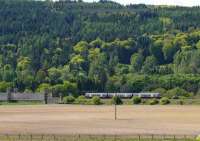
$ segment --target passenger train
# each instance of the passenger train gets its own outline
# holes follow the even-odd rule
[[[117,96],[121,98],[131,98],[135,96],[137,96],[143,98],[161,98],[161,97],[160,93],[85,93],[85,96],[89,98],[91,98],[95,96],[99,96],[101,98],[112,98],[113,96]]]

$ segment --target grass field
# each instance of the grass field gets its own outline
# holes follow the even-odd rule
[[[0,140],[7,141],[195,141],[195,138],[193,137],[186,137],[180,138],[180,135],[178,139],[174,136],[136,136],[100,136],[82,135],[58,135],[19,135],[0,135]]]
[[[55,135],[64,134],[81,134],[104,135],[113,135],[136,134],[168,134],[177,135],[184,134],[191,135],[200,133],[200,106],[118,106],[117,110],[118,120],[114,120],[114,106],[93,106],[71,105],[26,105],[18,106],[14,106],[0,106],[0,134],[57,134]]]
[[[45,103],[41,101],[16,101],[10,102],[4,101],[0,101],[0,106],[3,105],[41,105]]]

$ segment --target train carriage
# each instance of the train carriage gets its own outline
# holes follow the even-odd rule
[[[101,98],[107,98],[108,96],[108,94],[106,93],[85,93],[85,96],[89,98],[91,98],[95,96],[97,96]]]
[[[130,98],[136,96],[143,98],[159,98],[161,97],[159,93],[85,93],[85,95],[86,97],[91,98],[95,96],[99,96],[101,98],[112,98],[113,96],[117,96],[121,98]]]
[[[131,93],[116,93],[116,96],[118,96],[122,98],[130,98],[134,95]]]

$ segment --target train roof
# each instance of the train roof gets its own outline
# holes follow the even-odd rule
[[[101,92],[103,93],[99,92],[98,93],[90,92],[92,93],[88,92],[84,94],[155,94],[156,95],[161,93],[152,93],[148,92],[134,93],[109,93]]]

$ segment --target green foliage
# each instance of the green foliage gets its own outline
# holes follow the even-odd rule
[[[45,90],[51,90],[51,88],[52,88],[50,84],[44,83],[43,83],[39,85],[36,91],[39,92],[45,92]]]
[[[121,98],[117,96],[113,96],[111,102],[112,104],[119,105],[123,104],[123,102]]]
[[[142,54],[136,53],[137,54],[133,54],[131,57],[131,64],[133,71],[137,71],[136,72],[140,71],[143,63],[144,58],[143,58]]]
[[[159,103],[160,102],[156,99],[153,99],[149,101],[150,106],[151,105],[155,105]]]
[[[198,41],[197,45],[196,43],[196,48],[199,49],[200,49],[200,41]]]
[[[85,96],[80,96],[74,101],[78,104],[88,104],[88,101]]]
[[[12,83],[6,82],[2,81],[4,82],[0,82],[0,92],[6,92],[8,88],[11,88],[12,87]]]
[[[196,141],[200,141],[200,136],[199,134],[196,138]]]
[[[164,55],[162,50],[163,46],[163,44],[162,40],[156,40],[150,48],[150,51],[152,55],[156,58],[159,58],[158,62],[161,64],[164,62]]]
[[[166,94],[167,90],[163,88],[157,88],[152,91],[153,92],[161,94],[161,97],[166,96]]]
[[[155,57],[154,56],[150,56],[148,57],[147,57],[144,63],[142,70],[143,73],[151,74],[156,73],[157,65],[157,61]]]
[[[180,105],[184,105],[184,101],[183,100],[179,100],[178,103]]]
[[[48,75],[51,83],[54,84],[58,83],[60,79],[61,75],[61,73],[59,69],[53,67],[54,68],[50,68],[48,71]]]
[[[196,94],[199,88],[200,80],[200,63],[199,59],[200,55],[200,22],[199,18],[200,12],[199,7],[165,7],[138,5],[132,5],[124,6],[114,2],[107,1],[103,1],[92,3],[65,1],[27,1],[23,0],[17,1],[0,0],[0,16],[0,38],[0,82],[12,83],[12,86],[20,91],[28,90],[42,92],[47,88],[53,90],[53,94],[66,96],[70,94],[77,95],[86,91],[131,92],[151,91],[155,89],[164,96],[167,96],[164,91],[156,88],[163,88],[169,90],[179,87],[187,92]],[[1,84],[4,92],[8,86]],[[177,92],[169,91],[171,97]]]
[[[58,97],[61,93],[62,96],[65,96],[71,94],[76,94],[77,90],[77,85],[74,83],[72,83],[68,81],[64,81],[64,84],[57,84],[53,86],[52,87],[53,94],[57,95]]]
[[[200,63],[198,59],[200,56],[200,50],[198,49],[199,50],[194,50],[184,51],[177,53],[174,60],[175,66],[175,72],[180,73],[191,73],[195,74],[200,72],[199,65],[200,67]]]
[[[75,47],[74,45],[74,50],[77,54],[78,53],[82,54],[87,52],[88,50],[88,46],[89,46],[87,42],[83,41],[79,42]]]
[[[170,100],[168,98],[164,97],[160,99],[160,104],[165,105],[170,104]]]
[[[178,87],[167,91],[167,96],[171,98],[174,96],[179,97],[187,97],[192,96],[189,92],[185,91],[185,90]]]
[[[94,98],[93,96],[91,100],[92,104],[96,105],[100,105],[102,103],[100,97],[96,96],[94,96]]]
[[[132,99],[133,104],[139,104],[143,101],[142,100],[140,97],[134,96]]]
[[[75,100],[76,99],[72,96],[67,96],[63,98],[63,103],[66,104],[72,104]]]

